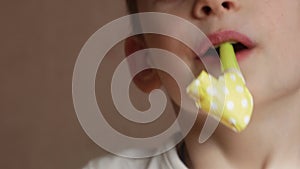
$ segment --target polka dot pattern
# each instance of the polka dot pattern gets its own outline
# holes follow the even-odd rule
[[[195,99],[196,102],[202,110],[216,117],[221,117],[221,123],[230,128],[234,131],[239,132],[245,129],[248,124],[249,124],[253,109],[253,100],[252,96],[246,86],[243,77],[237,72],[227,72],[222,76],[217,79],[203,71],[196,80],[195,80],[188,86],[187,91],[190,96]]]
[[[244,123],[247,124],[250,122],[250,117],[249,116],[245,116],[244,119]]]
[[[229,93],[229,91],[227,87],[224,87],[224,91],[225,95],[228,95]]]
[[[212,102],[211,105],[211,109],[215,111],[218,110],[218,105],[216,103]]]
[[[236,85],[236,91],[239,93],[243,93],[244,92],[244,88],[242,86],[238,85],[237,87]]]
[[[230,111],[234,110],[234,103],[231,101],[227,101],[226,105],[228,110]]]
[[[216,89],[214,87],[210,86],[207,88],[207,93],[212,96],[215,96],[217,93]]]
[[[241,104],[243,108],[247,108],[248,104],[248,103],[247,99],[243,98],[245,99],[242,99]]]
[[[236,75],[235,74],[231,74],[230,77],[231,80],[234,81],[236,80]]]

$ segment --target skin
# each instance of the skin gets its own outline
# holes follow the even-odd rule
[[[287,168],[291,169],[300,167],[300,103],[300,78],[298,71],[300,64],[300,51],[298,50],[300,42],[300,1],[294,0],[218,0],[148,0],[146,1],[138,1],[138,7],[140,12],[154,11],[172,14],[183,18],[194,24],[207,35],[216,32],[224,30],[235,30],[248,36],[256,45],[250,55],[239,62],[240,67],[248,86],[254,98],[254,110],[252,120],[246,130],[239,134],[235,133],[220,125],[212,137],[206,143],[198,144],[198,138],[206,115],[200,112],[194,128],[185,139],[189,159],[188,166],[195,169],[236,168],[253,169],[270,168],[274,169]],[[142,38],[134,37],[126,40],[125,49],[127,55],[137,50],[149,47],[154,47],[169,50],[185,61],[197,76],[203,68],[202,62],[194,60],[196,54],[179,42],[170,38],[158,35],[147,35]],[[174,80],[165,73],[154,70],[149,70],[139,74],[134,80],[138,87],[147,92],[162,85],[165,86],[176,108],[179,104],[179,95]],[[204,6],[212,8],[208,15],[202,10]],[[221,6],[224,2],[228,4],[228,9]]]

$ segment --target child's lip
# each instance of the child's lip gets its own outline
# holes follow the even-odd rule
[[[208,38],[204,40],[200,43],[200,47],[198,49],[198,58],[199,56],[201,57],[205,54],[210,47],[214,46],[218,46],[223,43],[226,42],[231,42],[231,41],[235,42],[239,42],[243,44],[243,45],[247,47],[247,49],[243,51],[239,52],[236,53],[238,61],[239,60],[241,60],[241,58],[245,58],[246,54],[247,54],[255,47],[255,43],[247,36],[243,34],[236,31],[230,30],[224,30],[226,31],[221,31],[217,32],[207,35]]]

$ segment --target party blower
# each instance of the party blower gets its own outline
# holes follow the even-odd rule
[[[237,132],[241,132],[246,128],[250,121],[253,109],[253,98],[246,86],[245,81],[240,70],[235,54],[234,49],[231,43],[227,42],[220,46],[220,55],[222,70],[224,74],[217,79],[205,71],[202,71],[198,78],[193,81],[187,88],[187,93],[195,100],[196,106],[205,112],[214,117],[221,120],[221,123],[233,130]]]

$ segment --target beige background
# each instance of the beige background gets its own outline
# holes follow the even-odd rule
[[[81,47],[94,32],[106,23],[126,14],[123,0],[74,0],[70,1],[54,0],[12,0],[10,1],[1,1],[0,10],[0,39],[1,58],[0,65],[0,141],[0,169],[75,169],[80,168],[90,159],[102,155],[103,151],[89,139],[80,126],[73,108],[71,88],[72,73],[75,62]],[[122,57],[121,44],[111,51],[105,65],[107,68]]]

